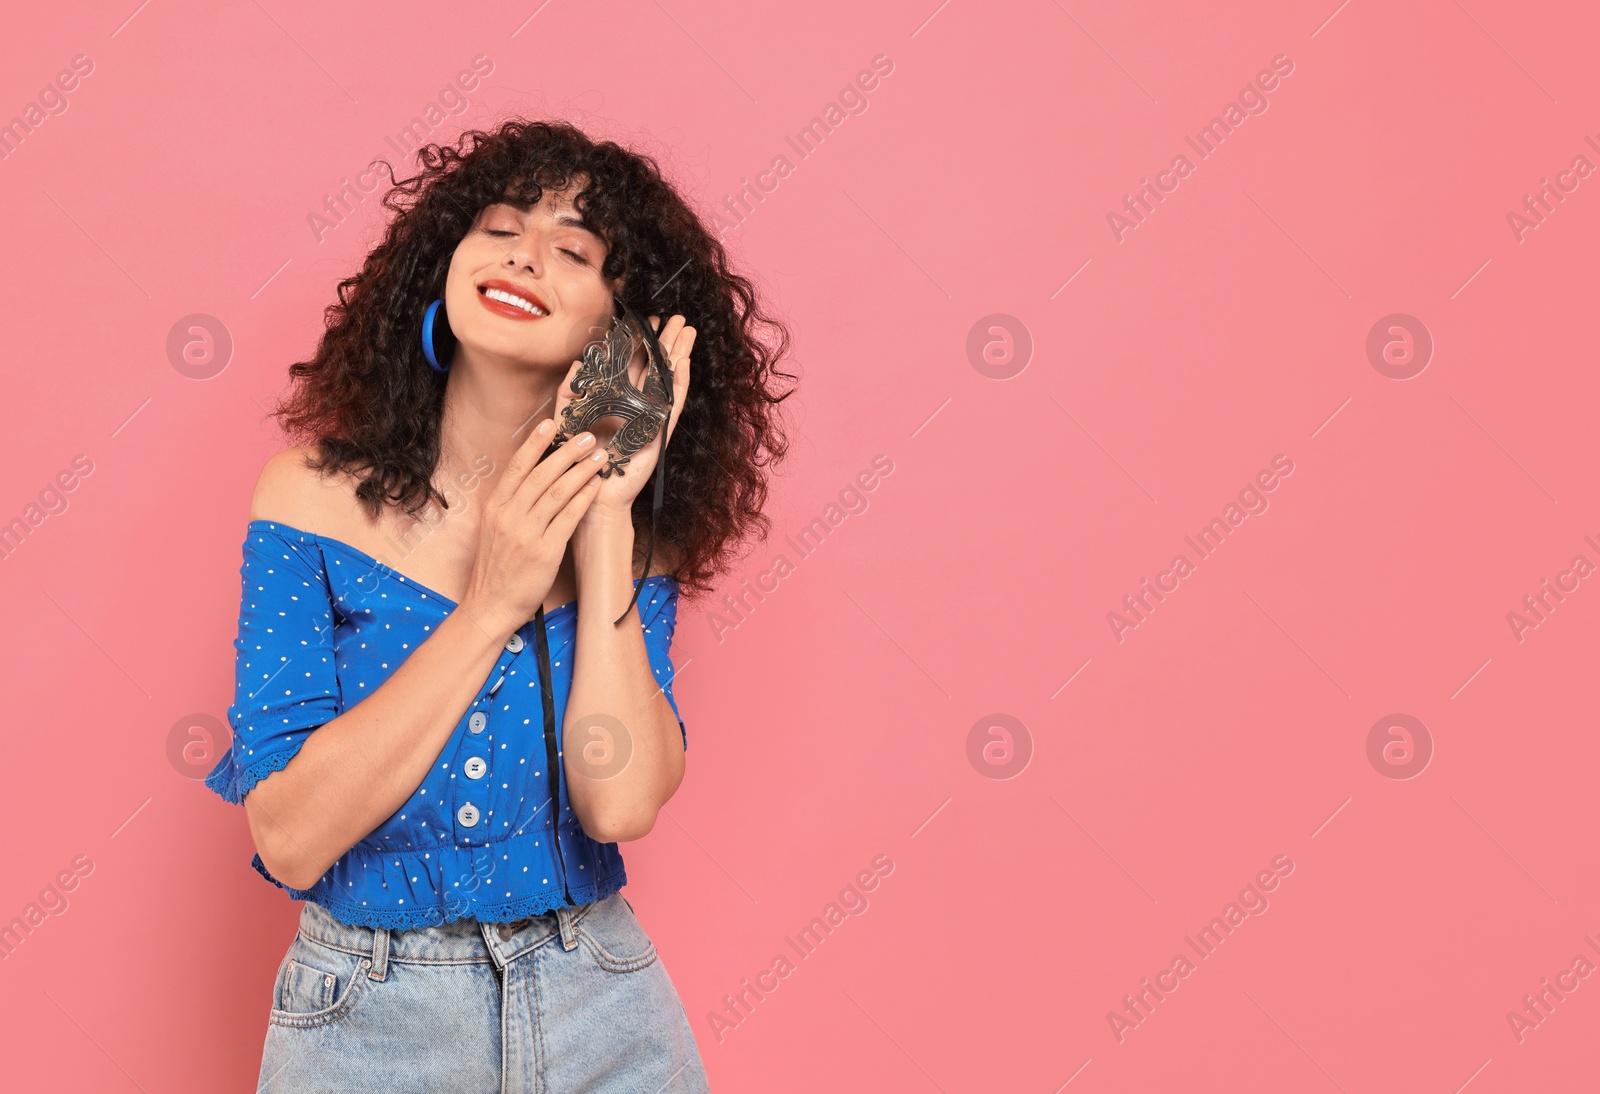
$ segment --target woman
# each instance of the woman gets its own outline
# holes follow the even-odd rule
[[[260,874],[306,904],[273,988],[260,1091],[704,1091],[705,1074],[681,1003],[655,948],[619,889],[627,881],[617,843],[644,837],[683,777],[686,735],[672,690],[670,650],[680,585],[704,594],[749,533],[767,533],[765,467],[786,453],[773,384],[788,332],[758,312],[751,283],[727,270],[723,247],[665,181],[653,161],[564,124],[515,122],[419,152],[425,170],[384,197],[395,217],[359,274],[342,283],[316,356],[289,369],[297,385],[278,410],[288,433],[310,442],[270,458],[253,493],[245,542],[231,745],[206,782],[228,801],[244,804]],[[611,474],[599,474],[616,421],[550,448],[585,345],[609,328],[622,303],[649,321],[671,366],[672,406],[660,436]],[[662,458],[666,493],[653,522],[651,483]]]

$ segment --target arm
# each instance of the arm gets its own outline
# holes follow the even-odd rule
[[[276,879],[295,889],[309,889],[342,855],[402,807],[421,784],[503,650],[515,626],[477,607],[482,602],[469,595],[415,648],[380,687],[311,732],[284,768],[263,778],[243,798],[251,835],[264,865]],[[328,503],[317,495],[322,488],[304,469],[299,450],[291,449],[268,460],[251,502],[250,515],[300,526],[298,518]]]
[[[465,603],[447,616],[379,688],[348,710],[316,729],[284,769],[266,777],[245,796],[244,803],[256,849],[272,875],[293,889],[308,889],[347,851],[393,814],[417,791],[513,632],[474,617]]]
[[[628,510],[602,509],[597,502],[571,538],[579,591],[572,683],[563,719],[563,754],[569,800],[586,834],[602,843],[639,839],[650,831],[660,808],[675,793],[684,775],[683,739],[676,714],[653,676],[636,604],[622,624],[614,624],[632,596],[633,528]],[[618,772],[610,750],[627,750],[626,761]],[[584,725],[587,715],[610,716],[595,728]],[[614,741],[606,728],[621,723]]]

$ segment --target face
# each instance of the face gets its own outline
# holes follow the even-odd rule
[[[600,268],[608,253],[604,238],[584,226],[570,200],[581,188],[581,181],[559,193],[546,189],[537,205],[523,206],[511,199],[485,207],[455,250],[447,276],[445,300],[451,328],[462,345],[486,355],[565,371],[612,321],[614,283],[603,277]]]

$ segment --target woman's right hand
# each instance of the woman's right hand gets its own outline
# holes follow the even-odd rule
[[[553,418],[542,422],[510,459],[502,477],[486,503],[473,572],[462,605],[484,626],[492,626],[508,635],[532,619],[552,587],[572,533],[597,494],[602,480],[595,473],[605,465],[605,449],[595,446],[593,433],[584,433],[566,442],[539,463],[554,431]]]

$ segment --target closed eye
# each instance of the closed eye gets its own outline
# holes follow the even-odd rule
[[[484,233],[493,236],[505,237],[508,236],[515,236],[521,233],[506,230],[490,229],[483,229]],[[570,255],[575,260],[583,264],[589,264],[587,259],[580,253],[567,249],[561,249],[562,253]]]

